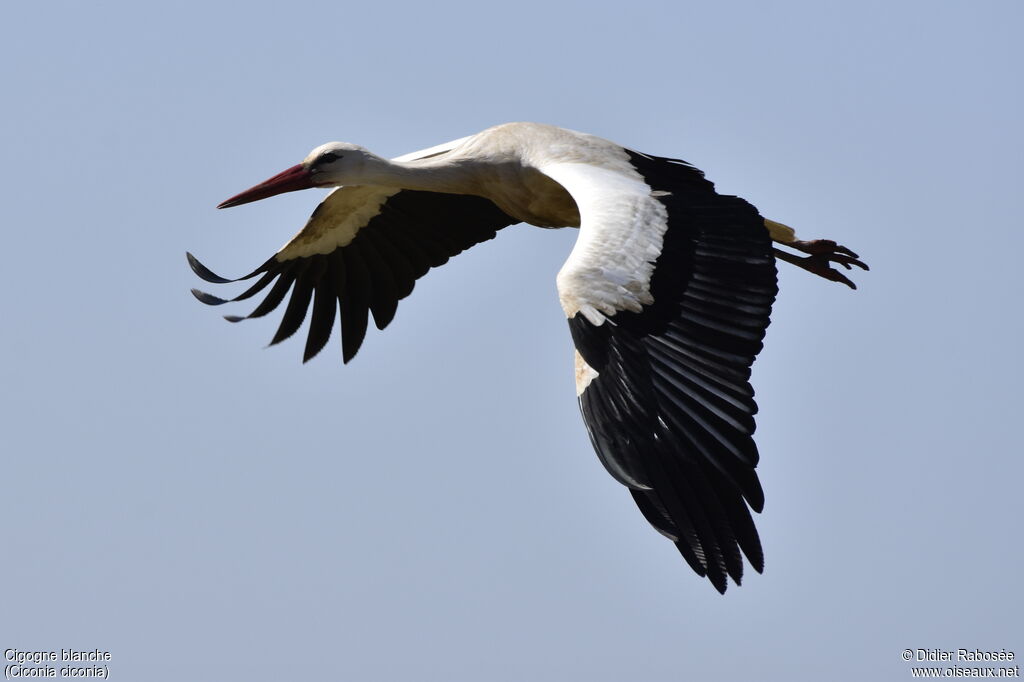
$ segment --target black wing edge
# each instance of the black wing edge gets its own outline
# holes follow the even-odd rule
[[[597,327],[578,314],[569,320],[571,334],[582,357],[598,374],[579,397],[580,406],[594,448],[610,473],[627,486],[645,518],[674,544],[690,567],[723,594],[730,578],[740,586],[743,570],[742,554],[759,574],[764,569],[764,554],[750,511],[761,512],[765,498],[755,470],[759,457],[752,435],[757,408],[749,381],[751,364],[760,350],[777,290],[775,261],[763,219],[749,203],[735,197],[718,195],[700,171],[682,161],[629,153],[633,163],[665,205],[671,218],[650,287],[655,302],[639,313],[619,312]]]
[[[187,260],[194,273],[207,282],[222,284],[263,276],[242,293],[227,300],[193,288],[191,293],[203,304],[218,305],[248,299],[270,287],[262,301],[248,316],[225,315],[230,323],[263,316],[275,310],[291,292],[284,314],[270,345],[278,344],[298,331],[310,310],[310,323],[302,360],[307,363],[327,345],[336,318],[340,319],[343,362],[347,364],[357,353],[365,337],[370,316],[381,331],[393,320],[399,301],[411,293],[417,279],[473,245],[494,238],[498,230],[517,222],[488,200],[475,196],[404,190],[390,197],[350,244],[328,253],[281,261],[274,256],[248,275],[234,280],[218,276],[188,252]]]

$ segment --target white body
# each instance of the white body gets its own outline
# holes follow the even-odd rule
[[[362,343],[370,317],[383,330],[419,276],[511,224],[524,222],[543,227],[580,227],[578,240],[557,277],[558,294],[573,337],[576,392],[595,450],[610,474],[627,487],[646,519],[675,544],[691,568],[724,592],[729,577],[739,584],[743,568],[741,552],[758,572],[764,560],[749,509],[760,512],[764,499],[754,468],[759,458],[753,436],[756,407],[748,378],[767,326],[777,287],[772,241],[814,247],[814,243],[797,242],[790,227],[765,219],[742,198],[719,195],[699,170],[682,161],[643,155],[595,136],[535,123],[511,123],[388,161],[350,143],[330,143],[316,148],[302,163],[223,203],[225,207],[311,186],[338,186],[317,208],[304,227],[276,255],[247,277],[262,276],[235,301],[271,288],[250,317],[266,315],[292,293],[272,345],[294,334],[310,312],[305,359],[315,356],[326,344],[339,317],[344,361],[349,362]],[[228,282],[189,256],[194,272],[210,282]],[[226,300],[193,290],[202,302],[217,306]],[[847,266],[856,259],[833,252],[831,260]]]

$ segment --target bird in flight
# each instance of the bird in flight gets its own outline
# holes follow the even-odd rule
[[[511,224],[579,228],[579,236],[555,283],[575,347],[576,393],[591,441],[606,471],[626,486],[646,520],[674,543],[689,566],[724,594],[729,579],[741,584],[744,557],[758,573],[764,569],[763,549],[749,510],[762,511],[765,498],[755,470],[759,456],[753,437],[756,406],[749,380],[752,362],[760,350],[777,290],[776,258],[855,289],[855,285],[834,266],[867,268],[854,252],[829,240],[800,241],[789,226],[763,218],[751,204],[737,197],[718,194],[702,172],[685,161],[646,155],[592,135],[537,123],[511,123],[388,161],[354,144],[334,142],[318,146],[301,163],[219,204],[222,209],[309,187],[336,187],[316,208],[303,228],[270,259],[241,279],[256,281],[230,302],[268,292],[248,316],[225,316],[231,322],[268,315],[291,293],[271,345],[292,336],[309,316],[304,362],[323,349],[338,318],[343,362],[351,361],[362,344],[370,316],[378,329],[385,329],[419,277]],[[237,281],[219,277],[188,253],[188,261],[199,278],[219,284]],[[230,301],[193,289],[200,302],[219,306]]]

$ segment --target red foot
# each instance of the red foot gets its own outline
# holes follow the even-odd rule
[[[817,239],[819,240],[786,242],[784,245],[810,255],[806,257],[800,257],[778,249],[774,249],[777,256],[782,259],[828,280],[842,283],[856,290],[856,285],[840,272],[831,267],[831,263],[836,263],[849,270],[854,265],[865,270],[869,270],[868,264],[863,263],[853,251],[831,240]]]

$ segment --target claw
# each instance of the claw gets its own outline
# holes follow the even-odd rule
[[[839,271],[833,268],[831,264],[837,264],[850,271],[854,265],[864,270],[869,270],[868,264],[863,263],[853,251],[830,240],[814,240],[806,241],[787,242],[785,245],[811,255],[803,258],[776,248],[772,250],[780,259],[793,264],[828,280],[844,284],[852,289],[858,288],[853,282]]]
[[[785,242],[785,245],[805,253],[813,255],[824,254],[835,255],[836,253],[851,257],[851,262],[859,258],[858,254],[846,247],[838,244],[834,240],[820,239],[806,241],[802,240],[798,240],[791,242]]]
[[[829,260],[825,254],[818,254],[802,259],[804,263],[803,267],[809,271],[831,281],[841,283],[848,286],[852,289],[856,290],[856,284],[854,283],[844,275],[830,266]],[[848,265],[845,266],[849,269]]]
[[[853,264],[864,270],[869,270],[869,267],[864,263],[855,257],[851,257],[843,254],[827,253],[815,254],[815,256],[826,256],[829,261],[840,264],[849,270]]]
[[[808,254],[832,253],[838,250],[845,253],[849,251],[832,240],[822,239],[816,239],[814,240],[796,240],[786,243],[787,246]],[[855,254],[849,253],[847,254],[856,257]]]

